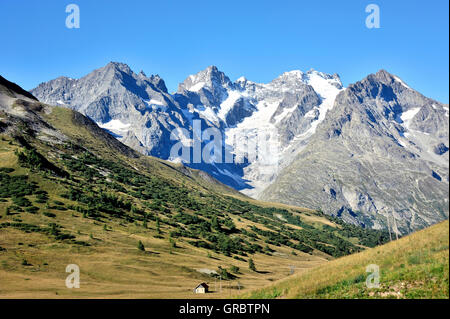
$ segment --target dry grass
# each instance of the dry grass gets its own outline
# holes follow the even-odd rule
[[[34,233],[28,234],[12,229],[0,229],[0,241],[5,251],[0,252],[0,298],[194,298],[198,297],[217,298],[225,298],[235,293],[239,281],[242,291],[266,285],[289,275],[291,264],[301,270],[319,265],[325,261],[323,258],[300,253],[293,257],[287,249],[278,249],[274,256],[257,254],[253,257],[259,272],[250,271],[246,262],[242,262],[222,255],[214,255],[209,259],[205,250],[192,247],[182,242],[177,242],[179,248],[171,249],[166,240],[154,238],[152,230],[146,231],[133,226],[126,228],[119,225],[111,225],[113,231],[104,231],[100,226],[88,224],[80,218],[71,226],[82,231],[77,239],[87,241],[94,246],[82,247],[54,242],[46,236]],[[213,293],[206,295],[194,295],[191,291],[195,285],[203,281],[208,282],[214,291],[214,279],[199,272],[195,269],[205,268],[215,270],[220,266],[229,268],[233,265],[240,267],[241,271],[237,280],[222,282],[222,293]],[[65,284],[65,267],[69,264],[78,264],[81,271],[81,289],[66,289]],[[146,248],[146,253],[137,250],[136,245],[137,240],[142,240]],[[57,221],[69,228],[63,218]],[[31,266],[21,265],[24,258]],[[94,234],[94,239],[88,238],[90,233]]]
[[[340,258],[312,269],[287,280],[283,280],[265,288],[241,295],[241,297],[260,298],[449,298],[449,220],[443,222],[393,242],[356,254]],[[380,289],[368,289],[365,284],[366,278],[366,267],[370,264],[377,264],[380,269]]]

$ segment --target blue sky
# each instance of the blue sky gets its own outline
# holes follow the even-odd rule
[[[449,101],[449,9],[447,0],[419,1],[410,0],[382,1],[369,0],[323,1],[276,0],[180,1],[173,0],[119,1],[93,0],[49,1],[0,0],[0,74],[29,90],[40,83],[62,75],[78,78],[111,61],[126,62],[136,73],[142,69],[147,75],[158,73],[165,81],[170,91],[175,91],[179,82],[210,65],[215,65],[233,80],[243,75],[255,82],[268,82],[283,72],[295,69],[306,70],[313,68],[320,71],[339,74],[346,86],[382,68],[401,77],[409,85],[425,95],[446,103]],[[367,14],[364,9],[370,2],[380,6],[381,29],[369,29],[364,25]],[[80,6],[80,29],[65,28],[66,15],[65,8],[70,2]]]

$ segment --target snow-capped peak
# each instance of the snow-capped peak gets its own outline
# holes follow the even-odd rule
[[[304,82],[309,85],[311,85],[318,94],[323,98],[328,98],[335,97],[343,87],[341,82],[339,76],[334,76],[320,72],[313,71],[311,72],[307,72],[304,77]]]
[[[299,70],[293,70],[291,71],[285,72],[279,77],[281,78],[292,77],[296,77],[301,79],[303,76],[304,74],[305,73]]]
[[[342,83],[340,79],[339,75],[335,74],[332,75],[314,70],[313,68],[306,72],[299,70],[294,70],[285,72],[271,82],[277,84],[281,84],[284,86],[297,86],[300,84],[307,84],[313,86],[314,89],[316,89],[312,83],[316,84],[320,84],[322,86],[327,86],[332,85],[338,89],[342,89]]]

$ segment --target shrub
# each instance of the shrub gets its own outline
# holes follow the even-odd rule
[[[37,213],[39,210],[39,208],[34,206],[29,206],[31,207],[26,207],[25,210],[27,212],[33,214]]]
[[[240,268],[236,266],[232,265],[230,270],[232,273],[239,274],[239,272]]]
[[[156,219],[156,228],[157,234],[161,234],[160,226],[160,222],[159,219]]]
[[[13,197],[12,200],[15,205],[22,207],[28,207],[32,205],[31,203],[27,198],[23,197]]]
[[[218,269],[218,273],[224,281],[225,280],[232,280],[236,278],[236,276],[228,272],[226,269],[219,266]]]
[[[45,211],[44,213],[43,211],[43,215],[48,217],[53,218],[57,216],[53,213]]]

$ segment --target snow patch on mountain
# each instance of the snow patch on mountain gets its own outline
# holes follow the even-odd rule
[[[405,128],[407,128],[409,127],[409,123],[420,110],[420,107],[418,107],[406,111],[402,113],[400,117],[402,121],[404,124]]]
[[[219,121],[219,117],[218,117],[216,112],[210,107],[209,107],[202,105],[196,105],[195,108],[195,112],[196,112],[201,115],[202,118],[206,119],[211,123],[218,125]]]
[[[122,138],[126,132],[127,133],[129,130],[131,125],[129,124],[124,123],[117,119],[114,119],[106,123],[101,123],[97,122],[97,125],[113,134],[116,138]]]
[[[228,97],[220,104],[220,108],[217,115],[222,121],[226,122],[226,116],[228,113],[232,108],[234,106],[238,99],[243,97],[248,96],[248,95],[242,92],[236,90],[232,90],[228,92]]]
[[[200,91],[203,87],[205,87],[206,82],[199,82],[192,86],[193,87],[188,88],[189,91],[196,92]]]
[[[399,77],[395,76],[393,76],[395,80],[401,84],[405,87],[409,89],[412,89],[402,81]]]
[[[120,121],[120,120],[115,119],[105,123],[98,123],[98,125],[102,128],[114,131],[117,131],[126,132],[130,126],[130,124],[127,124]]]
[[[322,99],[322,102],[317,108],[319,112],[319,118],[311,124],[311,128],[307,131],[305,135],[311,135],[315,132],[317,127],[325,118],[327,112],[332,109],[336,96],[344,89],[341,84],[336,78],[330,79],[325,78],[323,73],[321,73],[314,71],[308,75],[307,83],[312,86]]]

